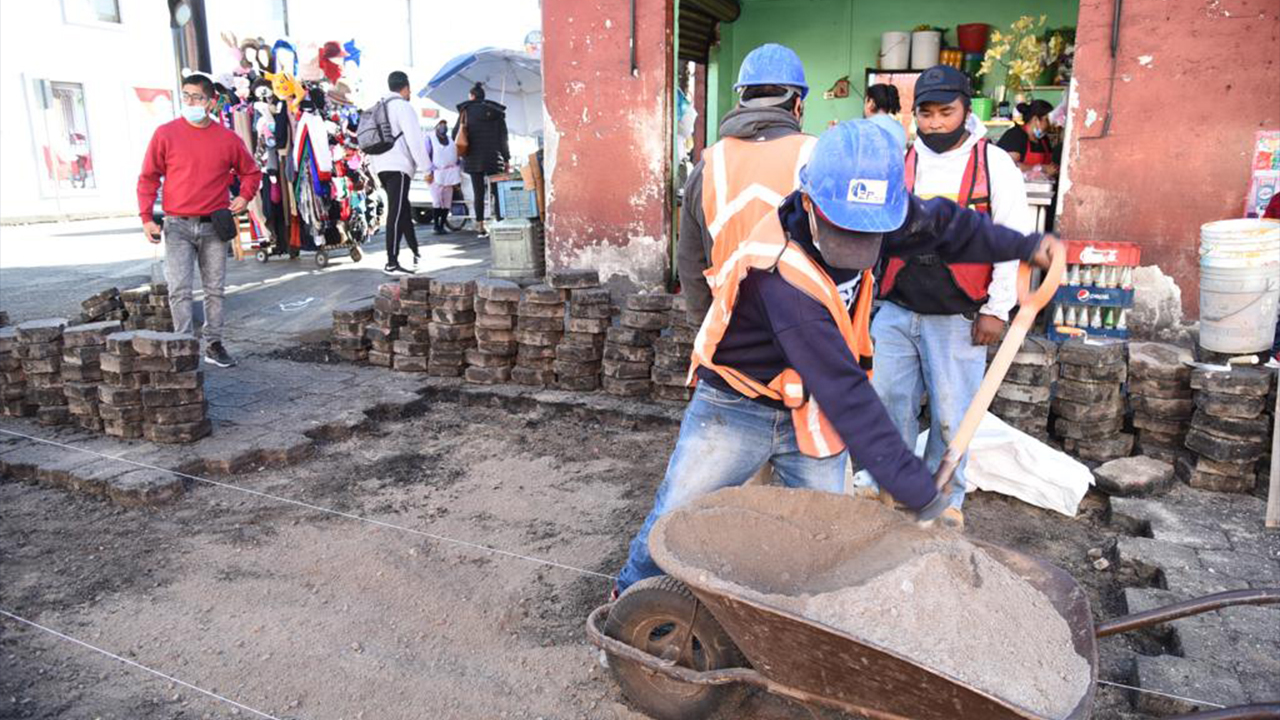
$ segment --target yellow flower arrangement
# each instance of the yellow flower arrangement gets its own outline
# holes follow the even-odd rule
[[[1039,37],[1048,17],[1042,14],[1038,20],[1030,16],[1023,16],[1011,24],[1009,33],[993,30],[978,75],[987,75],[1000,66],[1005,70],[1005,86],[1011,90],[1016,90],[1034,85],[1037,78],[1046,66],[1048,58],[1056,58],[1066,45],[1057,35],[1047,43]],[[1054,53],[1055,40],[1059,46]]]

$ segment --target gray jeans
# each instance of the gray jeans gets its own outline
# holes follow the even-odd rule
[[[198,263],[204,295],[204,317],[203,336],[207,342],[220,342],[222,338],[223,316],[223,304],[228,244],[217,237],[211,223],[185,218],[167,217],[164,224],[165,274],[169,289],[169,299],[175,332],[193,333],[192,302],[195,267]]]

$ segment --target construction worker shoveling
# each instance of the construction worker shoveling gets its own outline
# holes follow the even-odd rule
[[[713,302],[697,336],[690,375],[699,382],[683,418],[678,440],[653,507],[630,546],[630,556],[619,575],[617,591],[661,572],[649,554],[648,534],[657,518],[697,497],[746,482],[768,461],[777,480],[787,487],[842,493],[849,447],[859,462],[893,497],[923,521],[935,519],[949,505],[921,460],[906,446],[869,381],[872,349],[869,329],[873,288],[871,269],[880,257],[935,253],[946,262],[994,262],[1021,258],[1046,269],[1056,248],[1051,236],[1027,235],[993,225],[989,218],[942,198],[922,201],[905,191],[903,158],[891,135],[867,120],[856,120],[833,127],[822,135],[799,176],[800,188],[784,198],[776,212],[768,212],[712,276]]]

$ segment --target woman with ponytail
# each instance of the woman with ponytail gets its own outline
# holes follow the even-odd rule
[[[1004,133],[996,145],[1006,151],[1022,170],[1027,171],[1039,166],[1044,173],[1052,177],[1057,175],[1057,166],[1053,160],[1053,153],[1047,135],[1050,128],[1049,116],[1054,107],[1040,98],[1027,103],[1020,103],[1015,107],[1022,119],[1022,126],[1016,125]]]
[[[899,147],[905,152],[906,142],[906,134],[905,129],[898,117],[901,107],[898,89],[894,85],[880,83],[869,86],[866,91],[864,107],[864,117],[886,130],[896,139]]]

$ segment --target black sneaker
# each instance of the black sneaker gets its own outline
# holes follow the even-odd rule
[[[383,273],[389,276],[403,276],[412,275],[413,272],[404,268],[398,264],[388,265],[384,266]]]
[[[237,364],[234,358],[226,351],[221,342],[212,342],[208,346],[205,352],[204,357],[205,362],[224,368],[235,366]]]

